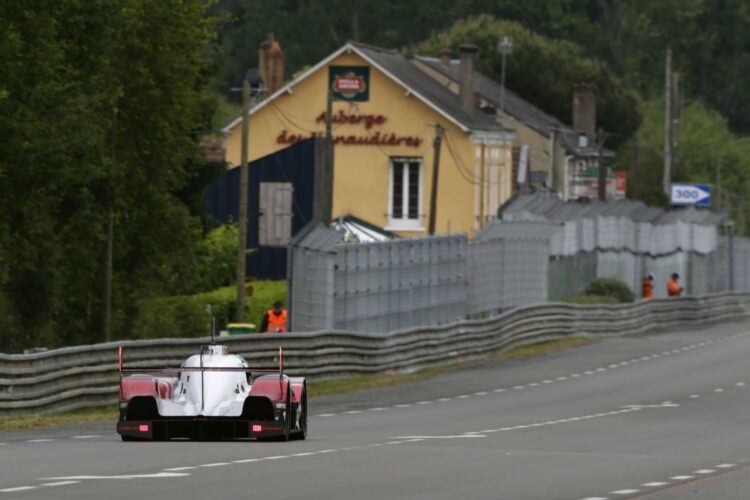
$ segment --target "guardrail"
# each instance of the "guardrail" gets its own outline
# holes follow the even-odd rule
[[[476,357],[526,344],[578,335],[607,335],[640,333],[651,329],[690,323],[746,318],[750,309],[750,294],[723,293],[701,297],[653,300],[621,305],[581,305],[554,303],[518,308],[496,317],[406,330],[385,334],[367,334],[335,331],[222,337],[221,342],[230,346],[230,351],[244,356],[251,365],[267,365],[273,362],[279,345],[283,346],[286,365],[290,374],[304,375],[314,380],[348,375],[436,365],[454,362],[466,357]],[[128,367],[177,366],[211,339],[204,338],[125,341],[73,347],[26,355],[0,354],[0,416],[53,413],[85,407],[117,404],[118,391],[117,346],[124,346],[125,362]]]

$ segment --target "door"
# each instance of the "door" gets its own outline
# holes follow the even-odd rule
[[[284,183],[267,182],[260,183],[259,216],[259,246],[282,247],[287,246],[292,236],[292,219],[293,187],[291,183]]]

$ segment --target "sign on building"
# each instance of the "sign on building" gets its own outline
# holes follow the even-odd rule
[[[670,189],[670,202],[673,205],[688,206],[711,206],[711,186],[708,184],[671,184]]]
[[[369,100],[370,67],[366,66],[329,66],[329,87],[332,92],[332,96],[333,100],[356,102],[363,102]]]

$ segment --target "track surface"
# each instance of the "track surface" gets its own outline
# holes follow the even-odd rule
[[[275,443],[233,442],[180,442],[122,443],[113,432],[114,423],[0,433],[0,498],[162,498],[298,498],[302,499],[395,498],[611,499],[750,498],[750,324],[728,323],[719,325],[660,332],[645,336],[607,338],[596,343],[531,360],[490,363],[414,383],[312,400],[311,437],[305,442]]]

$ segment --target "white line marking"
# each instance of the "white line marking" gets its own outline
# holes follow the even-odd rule
[[[718,388],[714,389],[714,392],[721,393],[719,392],[724,392],[724,389],[722,388]]]
[[[719,468],[730,468],[735,466],[735,464],[720,464],[715,467]]]
[[[587,375],[592,375],[596,372],[592,371],[585,371],[584,374]]]
[[[391,441],[384,443],[390,445],[395,444],[400,444],[404,442],[405,441]]]
[[[19,486],[21,487],[16,487],[10,488],[0,489],[0,492],[12,492],[29,490],[38,488],[35,486]]]
[[[694,395],[690,395],[691,400],[692,399],[695,399],[700,398],[700,395],[696,394],[692,394]]]
[[[350,411],[345,411],[344,414],[348,414],[350,415],[354,414],[358,414],[362,413],[362,410],[348,410]]]
[[[219,466],[228,465],[228,463],[223,462],[219,462],[217,463],[203,464],[199,466],[202,467],[215,467]]]
[[[290,456],[295,457],[300,457],[314,455],[314,452],[302,452],[300,453],[293,454]]]
[[[579,378],[581,375],[577,373],[574,373],[570,375],[570,378]]]
[[[101,479],[129,479],[152,478],[168,478],[188,476],[190,475],[189,473],[167,472],[159,472],[161,473],[147,474],[119,475],[96,475],[74,476],[51,477],[41,478],[39,480],[78,480]]]
[[[553,380],[552,380],[546,379],[548,380],[543,380],[542,383],[544,384],[548,384],[553,383]]]
[[[278,455],[280,456],[276,456],[266,457],[263,459],[267,460],[274,460],[279,459],[288,458],[288,455]]]
[[[714,469],[702,469],[694,471],[694,473],[699,474],[710,474],[716,472]]]
[[[55,439],[36,439],[32,440],[29,440],[26,442],[30,443],[34,443],[49,442],[57,440]]]
[[[314,416],[316,417],[328,417],[336,415],[336,413],[323,413],[325,414],[320,414]]]
[[[470,396],[466,394],[461,394],[463,395],[456,396],[456,399],[464,399],[470,397]]]
[[[585,497],[587,498],[583,498],[580,500],[608,500],[608,497]]]
[[[598,368],[594,371],[599,372],[603,372],[607,370],[606,368]]]
[[[372,408],[368,410],[371,411],[376,412],[379,411],[383,411],[387,409],[388,408],[380,407],[375,407],[377,408]]]
[[[179,471],[195,469],[197,467],[193,466],[184,466],[186,467],[181,467],[162,469],[165,471],[171,472],[175,472]]]
[[[330,453],[338,451],[337,449],[328,449],[324,450],[321,450],[316,452],[316,453],[321,454]]]
[[[425,405],[432,404],[432,401],[420,401],[415,404],[421,405]]]
[[[568,377],[564,376],[560,376],[562,377],[557,377],[556,380],[560,381],[564,381],[568,379]]]
[[[614,368],[618,368],[619,366],[619,364],[612,364],[607,367],[611,368],[614,369]]]
[[[424,441],[424,438],[415,438],[411,439],[405,440],[405,442],[417,442]]]
[[[58,482],[46,483],[41,484],[42,487],[52,487],[68,485],[80,483],[80,481],[62,481]]]
[[[474,393],[477,396],[483,396],[489,394],[485,391],[479,391]],[[534,384],[529,384],[532,385]],[[537,383],[536,385],[538,385]]]
[[[248,463],[260,461],[263,459],[255,458],[250,458],[252,459],[248,459],[236,460],[231,463]]]
[[[667,482],[651,482],[647,483],[643,483],[642,486],[649,487],[657,487],[666,485],[670,484]]]
[[[623,489],[621,490],[617,490],[609,492],[612,494],[624,495],[627,495],[639,492],[639,490],[637,489]]]
[[[493,392],[497,393],[501,393],[506,391],[506,389],[504,388],[496,388],[498,389],[494,389]]]
[[[89,439],[94,438],[101,437],[101,435],[80,435],[78,436],[73,436],[72,439]]]
[[[739,387],[745,386],[745,383],[743,382],[737,382],[735,385]]]
[[[419,435],[415,436],[394,436],[395,439],[411,440],[416,439],[422,440],[431,439],[450,439],[473,438],[486,437],[485,435],[479,434],[465,434],[461,435],[456,435],[434,436]],[[394,444],[404,442],[402,441],[391,441],[384,444]]]
[[[674,476],[669,479],[677,480],[681,480],[679,481],[691,479],[695,476],[686,475],[683,475],[679,476]]]
[[[523,385],[516,385],[518,386],[514,386],[513,389],[516,390],[524,389],[526,387]]]
[[[451,398],[443,397],[445,398],[440,398],[436,401],[443,402],[451,401],[453,399]]]

